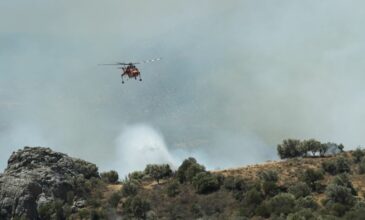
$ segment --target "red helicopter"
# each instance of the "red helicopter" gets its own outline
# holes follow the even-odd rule
[[[141,74],[139,70],[135,65],[138,64],[150,63],[152,62],[161,60],[161,58],[156,58],[158,59],[152,59],[139,62],[135,62],[123,63],[119,62],[111,64],[98,64],[101,65],[119,65],[118,69],[122,69],[121,79],[122,77],[122,83],[124,83],[124,76],[128,76],[130,78],[135,78],[137,81],[137,76],[139,79],[139,81],[142,81]]]

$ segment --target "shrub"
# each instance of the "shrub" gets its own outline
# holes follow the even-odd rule
[[[352,210],[348,211],[344,217],[344,219],[349,220],[363,220],[365,215],[365,207],[357,207]]]
[[[100,174],[101,177],[104,182],[111,183],[116,183],[118,181],[119,177],[117,172],[113,170],[112,170],[108,172],[104,172]]]
[[[307,185],[311,187],[312,190],[316,190],[318,188],[317,185],[317,181],[319,181],[323,179],[324,178],[323,173],[319,170],[317,170],[310,168],[306,170],[305,170],[301,178]]]
[[[316,219],[314,215],[313,214],[312,210],[308,209],[301,209],[300,211],[293,213],[289,214],[286,219],[287,220],[303,220]]]
[[[350,165],[348,160],[343,157],[340,157],[336,159],[336,169],[337,173],[351,172],[350,171]]]
[[[314,155],[321,150],[321,148],[322,144],[318,141],[314,139],[310,139],[308,140],[304,140],[300,145],[300,147],[302,155],[307,155],[307,153],[309,150],[312,154],[312,156],[316,156]]]
[[[291,139],[286,139],[288,140],[283,140],[283,143],[278,145],[277,147],[277,151],[279,156],[281,159],[297,157],[302,155],[302,153],[299,148],[300,144],[300,142],[299,140]]]
[[[293,185],[288,188],[288,192],[292,194],[297,198],[308,196],[311,192],[311,190],[306,183],[302,182],[299,182],[294,185]]]
[[[240,210],[241,214],[248,217],[252,217],[255,213],[256,212],[260,214],[261,215],[265,215],[268,211],[266,213],[267,208],[264,203],[258,210],[259,205],[260,207],[263,201],[264,201],[264,197],[262,193],[258,190],[255,188],[253,188],[248,191],[247,191],[243,197],[243,205]]]
[[[202,209],[199,204],[195,203],[191,206],[191,211],[195,218],[199,218],[203,217],[204,213],[203,215]]]
[[[278,180],[278,175],[276,171],[272,170],[266,170],[268,171],[264,171],[259,174],[259,178],[263,181],[272,182],[277,182]]]
[[[226,177],[223,184],[225,189],[232,191],[243,191],[247,189],[247,185],[243,178],[239,177],[230,176]]]
[[[138,185],[133,181],[128,181],[123,184],[121,192],[123,197],[134,196],[138,193]]]
[[[195,188],[197,193],[199,193],[203,194],[213,192],[219,189],[220,187],[220,185],[217,176],[208,172],[201,172],[195,176],[193,180],[193,184]]]
[[[338,203],[331,203],[331,202],[326,205],[328,210],[329,211],[336,216],[339,216],[340,217],[344,215],[350,208],[350,207],[344,204]]]
[[[118,204],[122,197],[121,193],[119,192],[115,192],[117,193],[113,193],[109,199],[108,202],[111,206],[111,207],[116,208]]]
[[[43,204],[38,207],[38,214],[40,218],[40,219],[49,220],[50,220],[52,215],[54,212],[53,208],[53,204],[51,203],[45,203],[47,204]]]
[[[38,214],[40,218],[45,220],[56,219],[63,219],[67,217],[67,216],[64,215],[66,210],[63,209],[63,202],[60,200],[57,199],[53,201],[48,203],[43,204],[38,207]]]
[[[340,157],[333,161],[326,161],[322,163],[322,167],[324,170],[332,175],[336,175],[337,174],[346,172],[350,172],[350,165],[348,160],[343,157]]]
[[[94,210],[91,210],[89,219],[92,220],[97,220],[106,219],[106,217],[103,212],[102,210],[98,210],[92,209]]]
[[[322,167],[324,171],[330,173],[332,175],[336,175],[337,171],[336,164],[334,161],[325,161],[322,163]]]
[[[325,193],[327,197],[329,200],[330,201],[334,203],[339,203],[343,205],[346,205],[351,206],[354,204],[355,200],[355,199],[352,194],[350,189],[344,186],[332,184],[330,184],[326,189]]]
[[[167,194],[169,197],[173,197],[179,194],[180,192],[179,187],[179,183],[177,181],[173,181],[169,183],[167,187]]]
[[[361,161],[365,154],[363,150],[361,148],[357,148],[352,154],[355,163],[359,163]]]
[[[333,179],[332,184],[346,187],[350,189],[352,194],[355,195],[357,195],[357,193],[350,180],[348,175],[344,173],[338,175]]]
[[[159,183],[159,180],[163,178],[170,177],[172,173],[172,171],[169,165],[167,164],[158,165],[156,164],[151,164],[147,165],[144,171],[145,174],[150,176],[153,178]]]
[[[264,198],[261,192],[254,188],[253,188],[246,193],[244,197],[244,204],[247,205],[251,205],[258,206],[264,199]]]
[[[279,194],[269,200],[269,205],[271,213],[278,215],[284,214],[285,215],[286,215],[294,211],[295,203],[295,199],[293,195],[288,193],[283,193]]]
[[[364,157],[358,165],[358,168],[359,174],[364,174],[365,172],[365,159]]]
[[[178,169],[176,175],[180,183],[188,182],[192,182],[192,181],[196,174],[205,171],[205,167],[197,163],[196,159],[190,157],[190,158],[184,160],[183,162]]]
[[[262,185],[262,189],[265,195],[265,196],[270,197],[274,196],[279,192],[279,188],[275,182],[269,181],[264,181]]]
[[[140,181],[144,178],[145,175],[144,172],[140,171],[135,171],[133,172],[128,174],[128,179],[130,180],[134,180],[139,182]]]
[[[322,155],[322,157],[326,155],[324,154],[326,154],[330,147],[330,145],[326,143],[325,144],[321,144],[320,148],[319,149],[319,153],[321,157]]]
[[[305,197],[302,197],[296,200],[296,208],[299,209],[310,209],[315,210],[319,207],[317,203],[314,201],[313,197],[309,196]]]
[[[126,200],[124,204],[123,202],[123,214],[124,214],[130,217],[134,217],[138,219],[140,218],[144,219],[146,218],[146,214],[150,209],[150,205],[147,201],[140,197],[136,196],[137,197],[131,197]]]
[[[81,220],[85,219],[89,219],[89,214],[90,216],[89,210],[84,208],[84,209],[79,210],[77,214],[78,214],[78,216]]]

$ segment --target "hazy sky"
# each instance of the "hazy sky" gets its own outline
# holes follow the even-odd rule
[[[224,167],[263,161],[276,158],[276,145],[286,138],[316,138],[322,141],[342,142],[349,150],[365,143],[365,87],[364,60],[365,56],[364,1],[317,0],[303,1],[290,0],[274,1],[267,0],[257,1],[236,0],[228,1],[170,1],[166,0],[146,1],[125,0],[95,1],[14,1],[0,1],[0,171],[4,168],[11,152],[24,146],[46,146],[94,162],[103,169],[108,169],[116,161],[123,166],[116,153],[120,137],[128,138],[127,129],[141,124],[155,130],[163,139],[169,151],[200,156],[212,166]],[[96,64],[123,61],[138,61],[162,56],[162,61],[140,66],[144,82],[128,81],[122,86],[118,68]],[[139,137],[134,134],[129,137],[144,139],[145,135],[142,131]]]

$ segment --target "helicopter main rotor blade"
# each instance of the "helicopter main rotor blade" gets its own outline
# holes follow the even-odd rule
[[[97,64],[100,65],[130,65],[127,63],[115,63],[113,64]]]
[[[140,62],[141,63],[146,64],[144,63],[149,63],[157,61],[159,61],[163,58],[154,58],[156,59],[151,59]]]

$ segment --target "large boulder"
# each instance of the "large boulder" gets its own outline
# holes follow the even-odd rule
[[[91,178],[99,178],[98,168],[94,164],[78,159],[70,157],[65,154],[52,151],[50,148],[36,147],[24,147],[24,149],[13,152],[8,161],[8,165],[4,172],[0,176],[0,219],[10,219],[15,217],[19,217],[27,219],[39,219],[38,211],[40,206],[55,201],[66,201],[71,199],[75,204],[81,203],[88,194],[87,190],[83,190],[80,184]],[[68,195],[72,195],[72,198],[68,198]]]

